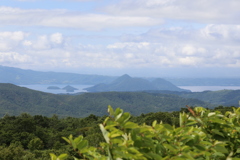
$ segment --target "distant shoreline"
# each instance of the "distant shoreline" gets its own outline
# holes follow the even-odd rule
[[[17,86],[25,87],[30,89],[44,92],[48,93],[59,94],[66,94],[70,92],[65,92],[67,91],[60,88],[66,87],[69,84],[57,84],[51,85],[53,84],[45,85],[47,84],[41,85],[42,84],[38,84],[34,85],[19,85]],[[89,87],[93,86],[94,85],[72,85],[71,83],[71,86],[78,89],[79,90],[76,90],[72,92],[71,91],[70,94],[74,94],[80,92],[87,92],[87,91],[83,89]],[[55,86],[59,87],[60,89],[50,89],[47,88],[51,86]]]
[[[224,90],[224,89],[229,90],[240,90],[240,86],[177,86],[180,88],[190,90],[193,92],[201,92],[209,90],[209,91],[213,91]],[[65,93],[69,93],[64,90],[55,90],[47,89],[47,88],[52,85],[42,85],[36,84],[38,85],[20,85],[18,86],[24,87],[35,90],[50,93],[58,94]],[[85,88],[93,86],[94,85],[70,85],[78,89],[74,92],[71,93],[75,94],[73,93],[83,92],[87,92],[86,90],[82,90]],[[55,84],[54,86],[62,87],[62,88],[66,86],[66,84]]]
[[[240,86],[178,86],[179,88],[191,90],[192,92],[196,92],[211,91],[226,90],[240,90]]]

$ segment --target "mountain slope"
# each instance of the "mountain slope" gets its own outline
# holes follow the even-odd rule
[[[234,106],[238,107],[239,106],[240,96],[240,90],[221,90],[219,91],[210,91],[198,92],[194,92],[190,94],[188,93],[184,93],[180,94],[181,97],[188,98],[193,98],[201,100],[205,100],[203,101],[208,102],[214,104],[218,104],[230,106]]]
[[[136,91],[155,90],[163,90],[182,91],[186,91],[186,90],[178,88],[178,87],[169,82],[165,80],[160,78],[156,79],[152,82],[149,81],[141,78],[133,78],[126,74],[118,78],[112,82],[108,84],[99,84],[92,87],[86,88],[87,91],[92,92],[96,92],[115,91]]]
[[[154,80],[153,79],[152,83],[158,90],[162,90],[177,91],[184,91],[184,90],[176,86],[170,82],[161,78],[158,78]]]
[[[50,116],[56,114],[60,116],[85,117],[91,114],[93,114],[101,116],[106,114],[107,106],[112,104],[113,108],[120,107],[126,111],[134,115],[138,115],[142,113],[145,113],[161,111],[175,111],[179,110],[187,105],[191,106],[216,107],[212,105],[196,99],[183,98],[176,95],[161,94],[138,92],[114,92],[92,93],[86,93],[79,95],[60,95],[52,94],[31,90],[23,87],[19,87],[11,84],[0,84],[0,116],[4,116],[6,114],[14,115],[18,115],[24,112],[34,115],[39,115]]]
[[[229,106],[234,106],[239,107],[240,95],[240,90],[221,90],[217,91],[212,91],[194,92],[185,92],[167,91],[147,91],[145,92],[151,93],[155,93],[177,95],[184,98],[191,98],[196,99],[209,103],[218,105]]]
[[[115,77],[108,76],[94,75],[79,74],[71,73],[49,72],[44,72],[28,70],[19,69],[19,68],[8,67],[2,66],[0,64],[0,83],[9,83],[21,85],[34,84],[79,84],[92,85],[100,83],[108,83],[117,78]]]

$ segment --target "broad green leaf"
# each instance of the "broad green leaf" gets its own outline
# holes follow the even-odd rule
[[[226,137],[223,135],[224,134],[218,131],[220,130],[214,129],[213,128],[212,133],[219,135],[223,137]]]
[[[122,116],[123,112],[123,110],[119,108],[117,108],[114,113],[115,121],[116,121]]]
[[[77,146],[78,150],[81,150],[86,148],[87,146],[88,148],[88,141],[86,140],[82,140]]]
[[[108,114],[109,112],[110,116],[114,116],[114,112],[113,108],[109,105],[108,106]]]
[[[210,117],[214,115],[216,115],[216,113],[214,112],[212,112],[208,114],[208,117]]]
[[[63,160],[69,157],[68,156],[67,154],[62,154],[59,156],[58,157],[59,160]]]
[[[68,138],[64,137],[62,137],[64,140],[70,144],[70,140]]]
[[[223,146],[218,145],[213,148],[217,149],[215,150],[222,153],[228,153],[228,150]]]
[[[55,154],[51,153],[50,154],[51,160],[57,160],[57,156]]]
[[[124,128],[137,128],[138,126],[138,125],[132,122],[127,122],[124,124]]]
[[[157,121],[155,119],[152,123],[152,126],[155,127],[157,123]]]
[[[123,125],[125,123],[129,120],[131,116],[130,113],[126,112],[124,113],[123,113],[121,117],[117,120],[115,121],[119,122],[119,124]]]
[[[100,126],[100,130],[101,130],[104,138],[107,143],[111,142],[110,141],[110,140],[108,136],[109,133],[108,133],[102,124],[98,125]]]

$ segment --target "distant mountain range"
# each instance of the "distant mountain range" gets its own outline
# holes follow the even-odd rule
[[[26,70],[17,68],[2,66],[0,64],[0,83],[10,83],[19,85],[38,84],[77,84],[90,85],[94,85],[100,83],[108,83],[112,81],[118,77],[107,76],[97,75],[77,74],[71,73],[51,72],[43,72],[30,70]]]
[[[86,88],[84,89],[90,92],[98,92],[117,91],[123,92],[126,91],[137,91],[156,90],[160,90],[179,91],[189,91],[180,88],[165,80],[161,78],[154,79],[153,81],[149,81],[145,79],[141,78],[133,78],[126,74],[118,78],[112,82],[108,84],[102,84],[104,83],[98,84],[92,87]]]
[[[64,84],[69,85],[73,84],[88,85],[94,85],[102,83],[107,84],[111,83],[112,82],[119,77],[115,76],[111,76],[80,74],[73,73],[51,72],[41,72],[39,71],[27,70],[11,67],[1,66],[0,64],[0,83],[10,83],[19,85],[40,84]],[[165,78],[163,79],[169,82],[170,82],[176,86],[240,86],[240,78],[179,78],[175,77],[177,78]],[[153,82],[156,78],[157,77],[153,78],[148,77],[150,78],[145,78],[143,79]]]

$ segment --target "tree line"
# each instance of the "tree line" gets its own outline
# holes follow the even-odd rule
[[[90,146],[99,147],[100,143],[104,141],[104,138],[98,125],[102,123],[107,116],[97,116],[92,114],[84,118],[68,117],[63,118],[59,118],[56,114],[51,117],[48,117],[40,115],[31,115],[23,112],[20,116],[14,116],[6,115],[0,119],[0,160],[7,160],[11,159],[16,160],[32,160],[30,159],[39,160],[45,160],[49,159],[49,154],[53,153],[57,155],[61,153],[67,153],[73,156],[76,154],[62,137],[68,137],[70,134],[74,137],[81,135],[87,140]],[[179,114],[184,111],[188,114],[189,110],[185,108],[182,108],[181,111],[167,112],[153,112],[145,114],[141,114],[140,116],[131,116],[129,120],[133,123],[151,125],[153,121],[160,122],[174,126],[180,126],[179,121]],[[222,113],[229,111],[236,107],[226,107],[220,106],[214,109]]]

